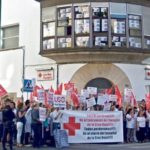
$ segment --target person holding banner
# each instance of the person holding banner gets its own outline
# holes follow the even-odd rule
[[[51,116],[53,123],[53,131],[56,129],[60,129],[61,125],[60,124],[62,116],[63,115],[62,112],[61,113],[59,108],[55,108],[53,112],[51,112],[50,116]]]

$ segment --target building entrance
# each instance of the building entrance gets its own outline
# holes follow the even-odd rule
[[[98,93],[102,93],[103,92],[107,89],[113,88],[112,89],[112,91],[114,95],[113,83],[109,80],[105,78],[96,78],[91,80],[86,84],[85,89],[88,87],[97,87],[98,91]]]

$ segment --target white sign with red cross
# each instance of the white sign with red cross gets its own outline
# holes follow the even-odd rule
[[[70,111],[66,110],[68,111],[61,111],[63,112],[62,121],[61,127],[67,131],[68,135],[68,142],[71,143],[96,143],[123,142],[123,120],[122,113],[121,111],[113,112],[107,112],[87,111]]]
[[[145,71],[145,78],[146,80],[150,80],[150,69],[146,68]]]

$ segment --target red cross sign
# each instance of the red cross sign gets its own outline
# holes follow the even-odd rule
[[[63,129],[67,129],[69,132],[69,136],[75,136],[75,130],[80,129],[80,123],[75,123],[75,117],[69,117],[69,122],[68,123],[64,123],[63,127],[65,128]]]

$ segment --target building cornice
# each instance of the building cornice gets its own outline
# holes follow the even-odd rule
[[[150,0],[104,0],[106,1],[102,0],[37,0],[35,1],[41,2],[42,6],[44,7],[49,6],[62,5],[72,3],[76,3],[91,2],[112,2],[127,3],[141,5],[146,6],[150,6]]]

